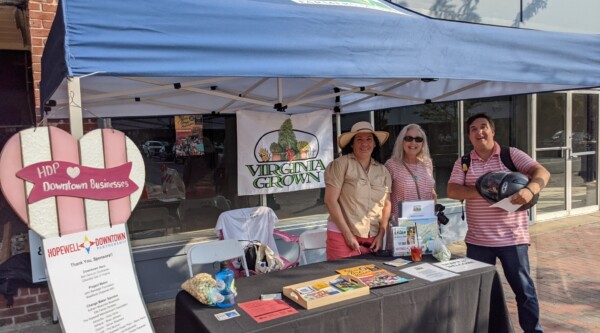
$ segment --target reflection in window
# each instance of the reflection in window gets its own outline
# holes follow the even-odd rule
[[[259,204],[258,196],[237,197],[236,123],[234,116],[210,116],[202,116],[202,124],[187,143],[195,143],[193,148],[202,153],[196,154],[178,154],[182,149],[182,141],[176,139],[175,117],[112,119],[112,126],[122,131],[138,145],[143,154],[146,171],[145,189],[141,199],[128,222],[129,233],[135,244],[148,244],[190,238],[202,231],[202,235],[211,236],[218,217],[225,210],[255,206]]]
[[[597,189],[597,144],[599,100],[599,95],[574,93],[572,101],[572,126],[571,141],[573,153],[572,166],[572,209],[594,205],[598,204]]]
[[[549,93],[545,94],[537,94],[537,127],[536,137],[537,147],[541,148],[560,147],[564,147],[566,144],[564,133],[565,133],[566,115],[566,94],[562,93]]]

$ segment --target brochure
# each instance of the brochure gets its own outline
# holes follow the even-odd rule
[[[411,275],[431,282],[458,276],[460,275],[435,266],[428,263],[424,263],[416,266],[409,267],[401,270],[404,272]]]
[[[330,282],[331,286],[343,292],[346,291],[359,288],[361,287],[358,284],[351,280],[348,280],[341,278],[334,280]]]
[[[441,268],[457,273],[463,272],[480,268],[486,267],[491,265],[465,257],[438,263],[433,264]]]
[[[354,276],[371,288],[376,288],[408,282],[409,280],[379,267],[374,264],[369,264],[367,265],[363,265],[337,270],[337,273]]]
[[[419,244],[422,248],[424,253],[431,253],[431,245],[432,241],[439,237],[439,228],[436,216],[429,216],[431,217],[408,218],[398,218],[398,227],[392,227],[394,234],[394,241],[402,241],[402,239],[406,239],[407,245],[398,244],[398,251],[395,246],[394,251],[403,253],[398,255],[410,255],[410,248],[415,244]],[[406,227],[406,236],[396,235],[396,229],[394,229],[400,227]],[[411,228],[417,227],[414,233],[415,238],[412,239]],[[408,254],[404,254],[408,250]]]
[[[411,261],[406,259],[400,258],[398,258],[392,261],[384,262],[385,265],[387,265],[395,267],[399,267],[413,262]]]
[[[410,218],[429,217],[435,215],[435,200],[419,200],[417,201],[403,201],[399,203],[399,208],[402,218]]]
[[[390,230],[392,237],[392,242],[393,256],[406,256],[410,255],[411,251],[411,247],[417,245],[416,228],[413,224],[413,226],[392,226]]]

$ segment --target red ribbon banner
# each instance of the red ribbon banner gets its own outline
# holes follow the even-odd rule
[[[129,177],[132,167],[132,161],[113,168],[105,169],[88,167],[65,161],[45,161],[27,166],[16,173],[18,177],[34,184],[28,198],[28,204],[53,196],[65,196],[101,200],[109,200],[121,198],[130,195],[139,188]]]

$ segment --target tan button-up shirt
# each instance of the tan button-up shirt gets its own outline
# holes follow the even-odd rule
[[[362,237],[376,236],[379,231],[379,225],[387,194],[390,192],[392,182],[391,177],[387,169],[383,165],[372,159],[367,173],[362,167],[353,154],[347,154],[336,159],[327,166],[325,173],[325,181],[327,185],[340,189],[340,196],[338,200],[347,224],[354,235]]]

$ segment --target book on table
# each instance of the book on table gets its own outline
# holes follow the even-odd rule
[[[382,287],[404,283],[410,281],[407,279],[399,276],[374,264],[369,264],[336,270],[337,273],[356,277],[370,288]]]

